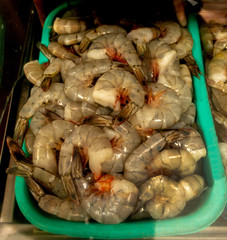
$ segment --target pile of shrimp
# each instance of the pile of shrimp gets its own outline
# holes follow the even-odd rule
[[[227,102],[227,63],[227,26],[212,21],[208,24],[203,23],[200,28],[200,32],[203,49],[204,53],[205,63],[206,82],[208,87],[209,100],[213,118],[216,132],[218,137],[219,147],[227,177],[226,164],[226,156],[225,149],[227,145],[227,110],[226,106]]]
[[[37,46],[48,59],[47,63],[41,64],[36,59],[24,64],[24,72],[27,78],[33,85],[29,98],[20,111],[16,126],[14,138],[8,137],[7,142],[11,155],[15,161],[15,166],[7,169],[8,173],[24,177],[31,193],[37,201],[38,206],[43,210],[57,217],[72,221],[95,221],[105,224],[115,224],[134,219],[162,219],[171,218],[181,214],[189,201],[199,197],[205,188],[205,180],[201,173],[201,159],[206,156],[206,149],[202,136],[197,130],[195,121],[196,109],[193,100],[192,74],[199,74],[188,59],[193,60],[192,52],[193,40],[187,28],[172,20],[155,21],[146,26],[128,21],[120,21],[115,24],[91,24],[82,18],[65,15],[54,19],[52,35],[48,47],[38,42]],[[18,143],[18,139],[24,139],[27,152],[26,155]]]

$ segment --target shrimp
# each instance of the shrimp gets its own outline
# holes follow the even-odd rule
[[[90,104],[87,102],[70,102],[65,106],[64,111],[64,119],[70,121],[74,123],[79,124],[83,123],[86,119],[92,116],[97,115],[110,114],[111,110],[107,108],[101,107],[103,106],[98,106]]]
[[[167,173],[171,175],[175,175],[179,177],[184,177],[190,175],[194,173],[196,169],[196,162],[188,151],[183,149],[164,149],[153,159],[152,160],[147,167],[147,171],[152,175],[152,172],[161,169],[162,171],[166,171]]]
[[[25,178],[25,179],[30,191],[35,199],[37,200],[38,204],[39,207],[44,211],[48,213],[56,216],[63,219],[71,221],[83,221],[88,222],[89,218],[85,211],[84,210],[79,203],[66,198],[67,199],[62,199],[56,196],[49,194],[45,193],[41,186],[37,183],[31,178]]]
[[[34,143],[33,150],[33,164],[36,166],[44,169],[55,175],[57,175],[58,171],[58,166],[56,156],[56,150],[60,150],[62,142],[73,130],[75,125],[65,120],[55,120],[41,128],[36,136]]]
[[[62,199],[67,197],[65,190],[60,178],[41,168],[34,166],[34,164],[29,162],[28,158],[25,155],[23,151],[17,142],[13,139],[9,137],[7,137],[7,144],[10,151],[10,153],[16,164],[15,166],[11,167],[6,170],[7,173],[12,174],[19,176],[26,177],[30,177],[32,178],[40,184],[46,189]]]
[[[101,60],[85,61],[84,61],[72,68],[68,70],[68,72],[67,76],[65,80],[65,85],[64,90],[66,95],[73,101],[86,101],[92,104],[94,104],[94,100],[92,96],[93,90],[94,89],[93,84],[95,77],[99,76],[110,69],[112,65],[112,62],[108,59],[99,59]]]
[[[31,127],[29,127],[25,135],[25,143],[26,149],[29,154],[32,154],[33,150],[33,143],[34,145],[35,136],[30,128]]]
[[[225,40],[221,40],[223,41],[219,40],[215,41],[214,46],[213,52],[213,56],[214,56],[224,50],[227,49],[227,39]]]
[[[16,123],[15,132],[15,139],[22,138],[24,138],[23,137],[28,125],[28,121],[43,104],[50,103],[50,102],[59,104],[60,105],[64,106],[70,101],[67,97],[64,92],[64,84],[62,83],[52,83],[48,91],[44,92],[41,88],[37,88],[24,105],[21,109],[19,113],[19,116]]]
[[[30,82],[34,84],[34,85],[40,87],[43,81],[43,79],[44,67],[37,61],[39,60],[35,60],[28,62],[24,65],[23,69],[26,77]]]
[[[210,29],[214,38],[214,40],[226,40],[227,38],[227,27],[219,23],[214,22],[212,23],[211,21],[210,28]]]
[[[124,169],[124,178],[129,181],[136,184],[138,186],[149,178],[149,174],[147,170],[147,167],[153,158],[158,155],[159,151],[161,151],[165,145],[166,143],[165,137],[163,136],[159,133],[154,133],[156,134],[151,135],[148,139],[139,145],[129,156],[126,160],[125,162]]]
[[[67,76],[69,69],[70,69],[76,66],[76,62],[75,64],[72,60],[64,59],[62,62],[60,70],[61,77],[63,82],[65,82],[65,80]]]
[[[124,165],[125,161],[130,154],[141,142],[141,138],[138,133],[136,129],[128,122],[126,121],[120,124],[114,124],[114,117],[106,116],[101,116],[98,115],[91,117],[86,123],[92,124],[98,126],[104,126],[103,129],[107,135],[110,140],[113,150],[113,165],[111,171],[110,169],[110,173],[122,172],[124,168]]]
[[[223,91],[223,92],[227,92],[227,88],[225,83],[227,79],[226,69],[227,63],[227,50],[223,50],[223,51],[213,57],[210,62],[208,68],[208,73],[207,84],[212,87],[216,88]]]
[[[88,31],[83,31],[79,32],[70,34],[63,34],[58,36],[58,43],[62,45],[68,46],[76,44],[81,42],[87,32]]]
[[[139,191],[138,201],[137,205],[135,209],[139,209],[141,206],[145,205],[146,210],[150,215],[154,219],[162,219],[171,218],[177,216],[184,209],[186,205],[186,201],[184,193],[184,189],[182,185],[176,181],[166,176],[160,175],[149,179],[140,186]]]
[[[174,124],[179,120],[182,113],[182,103],[179,97],[175,91],[161,84],[157,83],[148,83],[148,91],[147,102],[133,115],[129,118],[129,122],[135,127],[141,129],[165,129],[170,127]]]
[[[181,35],[181,28],[179,24],[173,21],[159,21],[161,22],[156,22],[155,25],[156,26],[160,29],[160,35],[159,40],[163,42],[168,44],[172,44],[177,42]]]
[[[185,126],[184,128],[176,130],[173,134],[168,137],[167,136],[168,147],[170,148],[187,150],[190,153],[196,163],[199,159],[200,159],[206,156],[207,151],[206,150],[205,144],[201,135],[197,130],[191,127]]]
[[[49,89],[51,82],[52,78],[57,75],[60,71],[60,67],[61,63],[62,60],[58,58],[54,58],[51,62],[47,63],[48,65],[49,64],[45,69],[44,65],[46,64],[39,64],[38,60],[31,61],[25,64],[24,67],[24,72],[26,76],[27,79],[36,86],[40,87],[45,91],[47,91]]]
[[[214,122],[215,128],[219,141],[226,142],[227,142],[227,119],[226,115],[224,115],[217,111],[213,110],[212,109],[212,114]]]
[[[97,59],[102,59],[109,58],[117,60],[128,64],[132,69],[136,77],[143,87],[144,85],[144,75],[142,71],[141,66],[142,63],[140,59],[137,54],[136,50],[132,43],[127,37],[122,34],[111,33],[107,33],[109,34],[102,35],[96,38],[92,43],[88,51],[87,56],[88,58]]]
[[[194,103],[192,102],[191,102],[187,110],[181,114],[179,121],[175,124],[170,127],[171,129],[175,129],[184,128],[186,126],[191,126],[195,123],[196,111],[196,107]]]
[[[157,83],[163,84],[163,85],[172,89],[176,92],[180,99],[182,104],[182,112],[185,112],[188,108],[190,105],[192,101],[192,90],[186,83],[185,85],[185,81],[180,77],[168,74],[163,75],[159,76]]]
[[[177,56],[179,59],[183,59],[187,56],[191,54],[192,49],[193,45],[193,39],[191,35],[191,34],[187,28],[181,28],[181,35],[177,42],[173,44],[171,44],[171,48],[172,46],[176,51],[177,52]]]
[[[192,174],[192,175],[182,178],[179,182],[184,189],[185,197],[187,202],[196,198],[199,197],[204,190],[205,186],[205,182],[202,176],[201,176],[197,174]]]
[[[219,144],[220,153],[221,153],[222,160],[224,167],[226,177],[227,175],[227,155],[226,151],[227,147],[227,143],[225,142],[219,142],[218,144]]]
[[[73,62],[78,63],[81,61],[80,57],[76,55],[70,51],[65,47],[57,42],[55,42],[51,41],[48,46],[48,50],[55,56],[59,58],[72,60]]]
[[[41,128],[54,120],[63,120],[64,118],[64,107],[60,105],[54,104],[48,104],[45,106],[43,106],[37,110],[37,111],[32,118],[30,122],[30,126],[29,126],[33,134],[36,136]],[[55,116],[53,119],[53,114],[55,114]],[[50,114],[51,112],[52,116],[50,116]]]
[[[80,32],[86,30],[87,26],[86,22],[82,20],[77,19],[76,17],[66,18],[59,18],[57,17],[54,21],[53,25],[53,29],[56,33],[61,34],[70,34]]]
[[[150,216],[155,219],[163,219],[170,218],[174,217],[178,215],[183,211],[186,206],[187,202],[195,198],[199,197],[204,189],[204,181],[202,177],[198,175],[194,174],[185,177],[178,182],[166,176],[159,175],[151,178],[142,184],[139,189],[139,193],[137,205],[135,208],[134,212],[138,211],[141,207],[145,205],[146,211],[149,212]]]
[[[202,24],[200,27],[200,35],[203,47],[204,50],[206,54],[212,57],[213,55],[214,44],[213,43],[213,36],[209,27],[207,24]]]
[[[126,119],[144,105],[144,100],[145,92],[137,80],[134,75],[129,72],[122,69],[111,69],[106,72],[98,79],[96,83],[93,91],[92,96],[95,102],[105,107],[108,107],[112,109],[116,112],[121,111],[119,115],[119,120]]]
[[[85,125],[75,126],[71,134],[68,135],[68,136],[62,144],[60,154],[58,166],[58,171],[60,175],[66,190],[67,190],[68,194],[72,199],[76,199],[76,192],[71,174],[72,168],[72,159],[76,148],[82,156],[84,167],[89,161],[89,167],[95,178],[96,179],[100,178],[102,172],[109,172],[112,167],[113,163],[112,159],[113,155],[113,150],[110,142],[105,132],[100,128],[95,126],[83,124]]]
[[[210,87],[211,97],[210,95],[211,102],[216,110],[222,114],[222,115],[226,116],[227,114],[227,104],[226,106],[227,100],[227,93],[223,92],[220,90],[212,87],[211,89]]]
[[[117,224],[124,221],[132,212],[136,204],[137,200],[138,192],[138,188],[132,183],[126,180],[120,176],[104,175],[93,185],[91,185],[86,181],[82,178],[75,179],[75,183],[78,190],[81,196],[81,205],[88,215],[93,219],[100,223],[107,224]]]
[[[127,36],[136,46],[137,50],[139,56],[144,56],[144,55],[146,51],[146,44],[152,40],[157,38],[160,36],[160,32],[158,28],[156,27],[142,27],[140,28],[134,29],[129,32]]]
[[[177,19],[179,23],[182,27],[185,27],[187,24],[187,18],[186,16],[184,6],[185,8],[184,4],[184,0],[173,0],[173,4]]]
[[[176,50],[170,47],[170,45],[161,41],[157,39],[156,39],[149,42],[148,45],[147,53],[145,63],[151,68],[148,68],[148,73],[146,73],[152,75],[152,80],[157,80],[159,76],[167,72],[173,66],[176,61]],[[149,79],[149,75],[148,74],[148,79]]]
[[[100,25],[98,27],[87,32],[80,45],[78,51],[82,53],[86,50],[91,42],[99,36],[104,35],[110,33],[122,34],[126,36],[127,34],[126,30],[121,27],[117,25]]]

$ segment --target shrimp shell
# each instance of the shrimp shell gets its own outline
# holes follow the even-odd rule
[[[56,155],[53,150],[55,147],[55,149],[59,148],[59,144],[61,144],[62,139],[65,139],[73,130],[75,125],[74,124],[64,120],[56,120],[42,127],[39,131],[35,139],[33,149],[33,164],[37,167],[43,168],[44,169],[55,175],[57,175],[58,171],[58,166],[57,162]]]
[[[148,90],[150,93],[148,96],[148,103],[145,103],[143,107],[138,110],[135,114],[130,117],[129,121],[134,127],[144,129],[165,129],[170,127],[178,121],[182,113],[182,103],[180,99],[175,91],[161,84],[157,83],[148,83]]]
[[[84,179],[76,179],[76,185],[78,190],[82,196],[81,204],[86,211],[89,216],[95,220],[100,223],[109,224],[116,224],[124,221],[132,212],[136,204],[138,194],[138,190],[136,186],[132,183],[128,181],[121,177],[107,176],[108,182],[109,184],[108,191],[102,191],[102,185],[105,180],[105,175],[101,179],[92,186],[87,184]]]
[[[61,34],[68,34],[80,32],[86,30],[87,26],[85,22],[86,21],[79,20],[76,18],[70,17],[72,18],[59,18],[57,17],[54,21],[53,25],[53,29],[56,33]]]

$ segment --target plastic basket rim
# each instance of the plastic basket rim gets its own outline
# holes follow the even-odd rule
[[[72,222],[57,218],[53,218],[46,214],[40,213],[43,211],[33,207],[32,199],[25,182],[22,177],[16,177],[16,181],[15,190],[17,203],[21,211],[28,221],[40,229],[52,233],[61,234],[75,237],[105,239],[121,239],[140,238],[158,236],[167,236],[180,235],[194,233],[206,228],[211,224],[219,217],[225,206],[226,202],[226,191],[227,185],[223,167],[220,163],[221,159],[219,150],[218,149],[215,155],[218,159],[219,163],[216,167],[219,168],[214,180],[213,185],[206,191],[210,191],[210,197],[205,205],[200,209],[192,214],[164,220],[148,220],[125,222],[115,225],[108,225],[97,223],[86,224],[82,222]],[[51,30],[49,26],[52,26],[53,20],[59,12],[67,8],[67,3],[63,3],[52,11],[48,16],[44,24],[41,42],[47,46],[49,43],[49,34]],[[189,31],[190,29],[190,23],[195,26],[197,23],[195,15],[189,15]],[[41,63],[48,60],[40,52],[39,59]],[[195,224],[191,224],[195,217],[197,217],[201,220]],[[71,4],[74,5],[80,4],[81,0],[76,1],[72,1]],[[200,70],[204,73],[203,63],[199,63]],[[205,82],[204,75],[200,75],[200,81],[201,79]],[[217,139],[214,139],[214,144],[217,149]],[[197,81],[199,80],[193,77],[197,84],[202,84]],[[201,216],[202,210],[207,213]],[[194,49],[193,56],[197,50],[199,49]],[[215,196],[211,194],[215,191]],[[183,223],[187,220],[187,224]],[[209,109],[208,110],[208,114],[210,114]],[[211,119],[211,126],[213,123]],[[193,27],[198,27],[198,25]]]

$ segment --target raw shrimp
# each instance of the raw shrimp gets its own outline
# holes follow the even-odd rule
[[[223,50],[223,51],[216,55],[212,58],[208,67],[208,73],[207,84],[212,87],[216,88],[223,91],[223,92],[227,92],[226,82],[227,80],[226,68],[227,66],[227,50]]]
[[[37,42],[36,44],[37,48],[41,51],[46,58],[51,61],[51,60],[55,58],[55,57],[48,49],[45,45],[40,42]]]
[[[154,133],[156,134],[151,135],[148,139],[139,145],[129,156],[126,160],[125,162],[124,169],[124,178],[136,184],[136,185],[140,185],[143,182],[149,178],[149,174],[146,168],[154,157],[158,155],[159,151],[161,151],[165,145],[166,143],[165,137],[163,136],[159,133]]]
[[[58,171],[57,157],[56,150],[60,150],[62,142],[73,130],[75,125],[65,120],[55,120],[41,128],[36,136],[34,143],[33,150],[33,164],[37,167],[43,168],[44,169],[55,175],[57,175]]]
[[[182,112],[185,112],[188,108],[190,105],[192,101],[192,90],[185,82],[181,77],[182,76],[177,76],[171,75],[167,73],[168,74],[166,74],[159,76],[157,83],[163,84],[163,85],[172,89],[176,92],[180,99],[182,104]]]
[[[110,33],[122,34],[126,36],[127,34],[126,30],[121,27],[117,25],[100,25],[98,27],[87,32],[80,45],[78,50],[80,51],[78,52],[84,52],[88,47],[91,42],[99,36],[104,35]]]
[[[159,170],[165,171],[169,174],[174,176],[175,175],[179,177],[184,177],[190,175],[194,173],[196,169],[196,162],[188,151],[183,149],[164,149],[153,159],[151,161],[147,167],[147,171],[152,175],[152,172],[161,169]]]
[[[15,132],[15,137],[16,139],[21,138],[23,138],[24,135],[28,125],[28,121],[43,104],[50,103],[50,102],[58,104],[64,106],[70,101],[67,97],[64,92],[64,84],[62,83],[52,83],[48,91],[44,92],[41,88],[37,88],[33,93],[25,104],[21,109],[19,113],[19,117],[16,123]]]
[[[227,49],[227,39],[222,41],[219,40],[215,41],[214,46],[213,56],[214,56],[219,53],[223,50]]]
[[[88,51],[87,56],[88,58],[97,59],[102,59],[109,58],[117,60],[126,63],[133,69],[134,73],[141,84],[142,85],[144,85],[144,75],[141,68],[141,61],[137,54],[136,50],[131,41],[127,37],[122,34],[111,33],[107,33],[109,34],[102,35],[96,38],[92,43]]]
[[[86,30],[87,26],[86,22],[82,20],[77,19],[76,17],[66,18],[59,18],[57,17],[54,21],[53,25],[53,29],[56,33],[61,34],[68,34],[80,32]]]
[[[140,28],[134,29],[129,32],[127,36],[136,46],[137,50],[139,56],[144,56],[144,55],[146,51],[146,44],[152,40],[157,38],[160,36],[160,32],[158,28],[156,27],[142,27]]]
[[[184,189],[185,197],[186,201],[189,201],[196,198],[200,196],[203,191],[204,191],[205,183],[204,178],[197,174],[192,174],[192,175],[182,178],[179,182]]]
[[[226,40],[227,38],[227,27],[219,23],[214,22],[213,24],[211,21],[210,25],[210,29],[214,38],[214,40]]]
[[[206,150],[205,144],[201,135],[197,130],[191,127],[187,126],[184,127],[184,128],[176,130],[173,134],[168,137],[167,138],[168,143],[168,147],[176,149],[183,149],[188,151],[196,162],[200,159],[206,156],[207,151]]]
[[[137,80],[134,75],[129,72],[122,69],[111,69],[103,74],[97,81],[93,91],[92,96],[95,102],[105,107],[108,107],[112,109],[117,112],[121,110],[122,114],[121,118],[127,119],[131,115],[136,111],[143,106],[144,100],[145,92]],[[125,112],[124,109],[128,109]]]
[[[73,101],[86,101],[90,103],[94,104],[94,101],[92,95],[94,87],[93,88],[93,83],[94,79],[110,69],[112,65],[112,62],[108,59],[99,59],[101,60],[85,61],[84,61],[72,68],[68,70],[68,72],[67,76],[65,80],[65,86],[64,90],[66,95]]]
[[[88,31],[83,31],[79,32],[70,34],[63,34],[58,36],[58,43],[62,45],[68,46],[73,45],[77,43],[80,43],[84,37],[87,32]]]
[[[192,77],[189,69],[187,65],[185,64],[180,64],[180,70],[179,68],[181,78],[182,78],[189,87],[191,90],[191,92],[193,92]]]
[[[50,87],[51,83],[53,82],[52,80],[56,75],[60,73],[61,66],[63,59],[57,58],[55,58],[51,60],[48,67],[44,70],[43,75],[43,81],[41,85],[42,89],[45,91],[47,91]]]
[[[150,214],[153,219],[164,219],[174,217],[176,216],[185,208],[186,204],[185,194],[183,186],[179,183],[166,176],[160,175],[149,179],[140,186],[139,191],[138,202],[136,208],[137,210],[141,206],[145,204],[146,209]]]
[[[225,174],[227,177],[227,153],[226,151],[227,147],[227,143],[225,142],[219,142],[219,147],[222,159],[223,164],[224,166]]]
[[[67,195],[64,189],[64,187],[60,178],[41,168],[34,166],[34,164],[29,162],[31,161],[25,156],[25,155],[23,151],[17,142],[13,139],[9,137],[7,137],[7,143],[10,153],[16,164],[16,165],[7,169],[7,173],[25,177],[30,177],[32,178],[40,184],[46,189],[62,199],[67,197]]]
[[[192,49],[193,45],[193,39],[191,35],[191,34],[187,28],[181,28],[181,35],[177,42],[171,45],[176,51],[177,52],[177,56],[179,59],[183,59],[187,56],[191,54]]]
[[[26,182],[32,194],[37,201],[38,202],[38,206],[43,210],[48,213],[56,216],[63,219],[71,221],[83,221],[88,222],[89,218],[84,210],[79,203],[66,198],[67,199],[62,199],[56,196],[50,194],[46,194],[39,184],[34,181],[34,180],[30,178],[25,178]]]
[[[214,110],[212,110],[212,112],[215,128],[217,135],[220,141],[225,142],[227,142],[227,117],[219,112]]]
[[[179,24],[173,21],[161,21],[154,24],[159,28],[161,33],[159,39],[159,40],[168,44],[172,44],[177,42],[181,35],[181,28]]]
[[[67,76],[69,69],[70,69],[76,66],[76,62],[75,64],[72,60],[64,59],[62,62],[60,70],[61,77],[63,82],[65,82],[65,80]]]
[[[44,106],[43,106],[36,111],[30,122],[30,126],[29,126],[33,134],[36,136],[41,128],[54,120],[63,120],[64,118],[64,107],[60,105],[54,104],[48,104]],[[53,119],[53,115],[55,115],[54,117]]]
[[[202,24],[200,27],[200,35],[203,47],[206,54],[212,57],[213,55],[213,50],[214,46],[213,41],[213,36],[209,27],[207,24]]]
[[[138,133],[136,129],[128,122],[126,121],[120,124],[114,124],[114,118],[109,116],[100,116],[96,115],[96,116],[91,117],[87,123],[92,124],[98,126],[104,126],[103,129],[109,138],[112,145],[113,151],[113,165],[111,170],[109,171],[112,173],[118,172],[122,172],[124,168],[124,164],[126,159],[130,154],[141,142],[141,138]]]
[[[221,113],[222,115],[227,116],[227,93],[223,92],[220,90],[212,87],[210,90],[211,90],[211,97],[210,97],[212,101],[212,103],[217,111]]]
[[[129,122],[135,127],[141,129],[165,129],[170,127],[178,121],[182,113],[182,103],[179,97],[175,91],[161,84],[157,83],[147,83],[149,95],[148,93],[147,101],[142,108],[139,109],[135,114],[130,117]]]
[[[177,19],[178,19],[179,24],[183,27],[185,27],[187,24],[187,18],[185,13],[185,9],[184,9],[185,7],[184,0],[173,0],[173,4]]]
[[[95,178],[96,179],[100,178],[102,172],[109,172],[112,167],[113,163],[112,159],[113,155],[113,150],[110,142],[105,132],[101,128],[94,126],[85,124],[80,126],[75,126],[71,134],[66,138],[61,147],[59,162],[58,167],[58,171],[61,177],[69,196],[73,199],[77,198],[76,197],[76,192],[72,178],[71,174],[72,170],[72,160],[74,155],[75,149],[82,155],[83,165],[84,167],[89,162],[89,167]]]
[[[81,196],[81,205],[88,215],[93,219],[100,223],[107,224],[116,224],[124,221],[132,212],[135,206],[137,201],[138,191],[137,187],[132,183],[119,176],[104,175],[93,185],[88,184],[83,178],[78,178],[74,181]]]
[[[151,80],[153,81],[158,79],[158,76],[163,74],[172,68],[172,67],[176,61],[176,50],[170,47],[170,45],[159,40],[155,39],[156,40],[151,41],[148,43],[147,54],[145,57],[145,64],[147,64],[149,68],[148,69],[148,75],[147,77],[151,76]]]
[[[25,143],[26,149],[29,154],[32,154],[33,150],[33,146],[35,138],[35,135],[33,134],[31,129],[29,128],[31,127],[29,127],[25,135]]]
[[[27,62],[24,66],[23,68],[26,78],[32,83],[36,86],[41,86],[42,82],[43,82],[43,78],[44,68],[38,61],[39,60],[32,60],[34,61]]]
[[[88,118],[95,115],[110,114],[111,110],[107,108],[100,106],[93,105],[83,101],[81,102],[70,102],[67,104],[66,105],[64,109],[64,119],[75,123],[77,124],[81,124],[82,123]]]
[[[76,55],[69,50],[65,47],[57,42],[55,42],[51,41],[48,46],[48,50],[55,56],[59,58],[72,60],[73,62],[78,63],[81,61],[80,57]]]
[[[170,127],[171,129],[175,129],[184,128],[186,126],[191,126],[195,123],[196,111],[196,107],[194,103],[192,102],[191,102],[187,110],[181,114],[181,116],[178,122]]]

